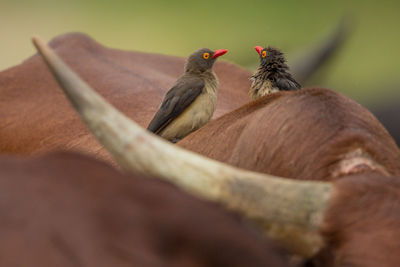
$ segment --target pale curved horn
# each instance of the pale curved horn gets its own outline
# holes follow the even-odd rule
[[[37,38],[33,38],[33,42],[62,87],[64,91],[92,132],[124,169],[134,172],[141,172],[165,179],[202,198],[221,203],[230,209],[243,215],[260,226],[263,231],[270,237],[279,241],[294,252],[306,256],[313,255],[323,245],[318,230],[333,190],[331,183],[302,181],[297,181],[243,170],[210,159],[178,147],[150,133],[136,124],[109,104],[83,81],[45,44]]]

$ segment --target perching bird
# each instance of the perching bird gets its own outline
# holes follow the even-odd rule
[[[282,52],[275,48],[271,47],[263,48],[259,46],[256,46],[255,49],[260,56],[260,64],[256,72],[251,76],[252,84],[249,93],[252,99],[256,99],[265,95],[276,92],[282,90],[296,90],[301,88],[301,85],[295,81],[295,80],[288,71],[289,69],[284,56]]]
[[[217,95],[218,81],[216,76],[212,69],[214,63],[218,57],[223,55],[228,51],[225,49],[220,49],[213,52],[210,49],[204,48],[198,50],[188,57],[184,70],[184,74],[180,77],[166,94],[159,109],[150,123],[147,129],[152,132],[159,135],[164,138],[173,142],[176,142],[206,124],[210,119],[215,111]]]

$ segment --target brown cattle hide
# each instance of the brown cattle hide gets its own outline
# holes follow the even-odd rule
[[[81,155],[66,153],[58,153],[35,159],[25,159],[0,156],[0,266],[174,266],[178,267],[201,266],[288,266],[278,250],[273,247],[252,228],[243,226],[238,219],[214,204],[199,200],[179,190],[167,183],[137,175],[123,175],[106,164]]]
[[[56,82],[39,56],[35,55],[16,67],[11,68],[0,73],[0,153],[34,154],[61,149],[80,151],[94,155],[101,158],[110,160],[108,154],[89,133],[58,87]],[[173,83],[183,72],[184,58],[136,52],[129,52],[106,48],[83,34],[68,34],[53,39],[50,43],[51,47],[80,75],[103,96],[125,114],[143,126],[147,126],[162,100],[163,96]],[[217,107],[213,117],[218,117],[227,112],[235,109],[249,101],[247,93],[250,83],[249,78],[251,74],[242,68],[226,62],[219,61],[213,66],[220,82]]]
[[[400,152],[395,142],[386,130],[369,111],[356,102],[341,94],[327,89],[310,88],[289,92],[279,92],[250,103],[211,122],[178,143],[182,147],[192,150],[208,157],[246,169],[286,177],[311,180],[329,180],[356,172],[360,172],[374,170],[379,171],[384,175],[400,175]]]

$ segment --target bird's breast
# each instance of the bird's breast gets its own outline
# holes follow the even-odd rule
[[[198,129],[207,123],[211,118],[214,112],[216,107],[217,93],[217,85],[215,86],[206,82],[205,86],[202,93],[182,112],[182,114],[172,121],[168,126],[161,134],[161,136],[169,140],[176,138],[180,139],[184,137],[190,133]]]
[[[188,122],[192,130],[196,130],[201,127],[208,122],[211,118],[214,112],[216,107],[217,93],[215,89],[206,84],[204,90],[183,113],[178,118]]]
[[[258,78],[254,79],[250,89],[249,93],[252,99],[254,100],[266,95],[279,91],[279,89],[275,87],[274,87],[273,83],[269,80],[257,79]]]

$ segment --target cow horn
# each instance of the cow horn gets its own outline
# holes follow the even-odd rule
[[[318,231],[323,219],[324,212],[332,193],[332,184],[323,182],[297,181],[239,169],[196,154],[178,147],[150,133],[125,116],[109,104],[83,81],[45,44],[39,39],[34,37],[33,42],[70,100],[91,131],[124,169],[133,172],[140,172],[168,180],[189,192],[204,199],[215,201],[221,203],[228,208],[243,215],[256,224],[271,238],[277,240],[293,252],[305,256],[311,256],[319,250],[323,243]]]
[[[349,16],[343,16],[336,27],[331,33],[318,43],[314,44],[310,47],[308,52],[302,54],[290,67],[295,78],[300,84],[303,84],[310,80],[313,75],[325,65],[329,64],[331,60],[340,50],[348,40],[352,31],[354,27],[353,22]]]

